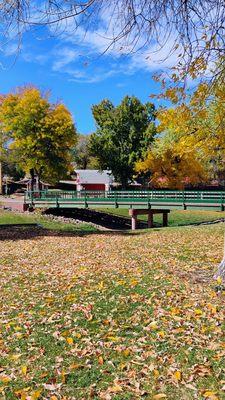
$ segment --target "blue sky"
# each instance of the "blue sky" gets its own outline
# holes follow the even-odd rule
[[[17,57],[17,42],[14,38],[5,45],[0,54],[1,67],[0,74],[1,92],[6,93],[18,86],[33,84],[44,90],[51,90],[51,101],[61,100],[68,107],[74,118],[77,128],[80,133],[88,134],[95,130],[94,122],[91,112],[91,106],[108,97],[114,104],[118,104],[125,95],[134,95],[138,97],[144,102],[149,101],[150,94],[159,92],[160,86],[154,82],[152,76],[161,69],[172,65],[174,60],[167,59],[163,64],[157,62],[163,58],[165,54],[150,55],[152,49],[146,49],[142,52],[125,55],[121,55],[121,51],[114,47],[105,55],[101,55],[107,46],[107,42],[98,31],[92,31],[86,35],[80,28],[75,34],[72,29],[66,33],[62,31],[56,35],[48,29],[40,27],[24,34],[20,52]]]

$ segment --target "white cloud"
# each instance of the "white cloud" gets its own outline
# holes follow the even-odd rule
[[[75,49],[72,43],[65,47],[61,47],[52,53],[53,62],[51,67],[53,72],[63,73],[69,76],[71,81],[77,81],[89,83],[96,83],[107,79],[113,76],[133,75],[139,71],[148,71],[149,73],[170,68],[176,64],[178,52],[174,52],[171,56],[168,55],[169,51],[164,49],[157,52],[154,47],[146,49],[144,51],[119,57],[119,53],[113,54],[107,54],[107,56],[102,55],[103,44],[96,41],[96,36],[89,36],[79,47]]]
[[[79,57],[79,55],[77,51],[73,49],[68,47],[64,47],[57,50],[53,55],[56,56],[56,61],[53,62],[52,69],[54,71],[61,71],[65,68],[64,67],[73,62]]]
[[[170,55],[169,54],[175,43],[172,36],[161,49],[159,44],[153,43],[152,45],[144,46],[145,38],[139,38],[139,46],[143,46],[142,50],[136,52],[132,52],[132,36],[125,44],[119,41],[112,44],[113,38],[117,37],[121,29],[119,19],[112,9],[107,9],[96,17],[96,25],[89,30],[82,26],[75,27],[75,21],[72,17],[61,23],[60,30],[55,38],[55,44],[52,50],[43,54],[39,54],[33,50],[27,51],[23,50],[22,57],[28,62],[35,62],[41,65],[48,64],[53,72],[67,75],[69,80],[78,82],[95,83],[117,76],[133,75],[139,71],[148,71],[149,73],[170,68],[177,63],[178,49]],[[54,26],[49,26],[51,40],[54,33]],[[40,15],[33,12],[33,16],[38,19]],[[13,48],[8,48],[8,54],[13,51]],[[165,40],[162,34],[162,40]]]
[[[109,7],[107,2],[107,8],[104,8],[104,3],[100,12],[95,14],[95,22],[92,17],[90,25],[88,22],[89,21],[88,16],[85,16],[86,24],[81,19],[72,17],[62,21],[55,27],[54,25],[49,27],[51,33],[53,34],[57,31],[57,36],[62,42],[71,44],[77,46],[83,50],[83,55],[89,54],[87,55],[102,54],[106,54],[112,57],[117,58],[123,55],[129,55],[133,50],[133,45],[136,40],[136,33],[131,32],[126,39],[121,34],[124,29],[123,22],[121,19],[121,14],[116,7],[113,1],[111,7]],[[147,38],[143,36],[138,37],[138,47],[143,48]]]
[[[159,36],[161,43],[152,42],[148,43],[146,35],[139,36],[136,46],[137,53],[134,51],[132,43],[135,43],[135,33],[132,32],[126,40],[123,38],[115,42],[113,39],[119,37],[122,29],[121,14],[118,15],[119,10],[115,9],[115,2],[111,2],[112,6],[104,9],[92,17],[90,26],[84,26],[82,17],[75,19],[71,17],[64,20],[59,24],[48,26],[48,34],[43,37],[46,41],[50,38],[55,37],[55,41],[54,48],[45,54],[37,54],[34,50],[27,52],[23,50],[22,55],[25,60],[29,62],[35,62],[41,65],[48,64],[55,74],[65,74],[70,81],[92,83],[96,83],[110,78],[114,76],[120,76],[133,75],[139,71],[146,71],[150,73],[161,71],[165,71],[176,65],[179,59],[178,55],[182,50],[173,48],[176,41],[176,36],[174,32],[163,29],[164,23],[163,19],[160,19],[161,32]],[[41,0],[33,1],[32,19],[35,23],[43,19],[42,6],[46,3]],[[5,55],[10,56],[16,48],[12,46],[5,50]],[[67,7],[67,3],[63,1],[63,7]],[[89,18],[85,16],[87,22]]]
[[[40,65],[44,65],[48,62],[50,58],[50,54],[34,54],[30,51],[24,51],[23,53],[22,51],[22,56],[25,61],[30,62],[35,62],[39,64]]]
[[[95,31],[93,26],[87,30],[82,26],[75,26],[75,22],[72,18],[61,24],[61,34],[59,34],[58,39],[62,46],[66,46],[66,55],[60,55],[60,59],[55,61],[52,66],[53,71],[59,71],[71,75],[71,79],[79,80],[79,76],[74,78],[73,68],[66,69],[64,66],[76,64],[76,74],[78,69],[82,71],[81,80],[90,83],[98,82],[115,75],[132,75],[139,71],[143,71],[153,72],[170,68],[177,64],[178,59],[179,49],[174,50],[174,42],[175,36],[170,35],[169,39],[162,34],[161,38],[163,43],[155,43],[144,45],[146,40],[144,37],[139,39],[139,46],[143,46],[142,50],[136,52],[132,52],[132,38],[130,35],[129,42],[122,45],[120,41],[112,43],[113,38],[118,36],[121,28],[120,23],[116,21],[117,16],[113,14],[112,10],[105,11],[96,17]],[[99,74],[98,66],[101,61],[105,65]],[[78,57],[73,57],[73,51],[76,56],[79,52],[80,59],[78,63]],[[84,65],[88,64],[88,68],[84,73]]]
[[[152,72],[156,71],[169,69],[173,67],[177,64],[180,51],[179,48],[175,49],[174,46],[174,39],[171,37],[167,42],[165,46],[161,47],[157,44],[150,46],[142,52],[136,53],[131,55],[131,59],[129,67],[131,71],[134,70],[143,69]]]
[[[113,39],[119,35],[121,30],[121,22],[114,9],[107,8],[96,16],[95,26],[87,27],[87,30],[83,25],[75,26],[80,21],[70,18],[60,24],[57,28],[53,26],[48,27],[50,33],[49,38],[55,37],[55,43],[53,48],[48,52],[42,54],[35,51],[33,46],[31,50],[23,49],[22,56],[25,61],[38,63],[40,65],[48,64],[54,73],[65,74],[70,81],[91,83],[95,83],[117,76],[133,75],[138,71],[146,71],[151,72],[170,67],[176,64],[177,58],[177,54],[167,57],[173,44],[173,40],[160,50],[159,52],[156,44],[144,46],[145,40],[144,36],[139,39],[139,46],[143,46],[142,50],[132,54],[132,39],[131,35],[125,44],[120,41],[113,43]],[[36,5],[32,11],[32,19],[35,21],[41,19],[41,12]],[[7,56],[14,50],[12,47],[8,49]],[[57,36],[54,35],[57,29]]]
[[[18,43],[10,43],[8,44],[3,48],[3,52],[5,56],[13,56],[18,55],[16,54],[20,51]]]
[[[105,80],[108,78],[118,74],[118,71],[114,70],[110,70],[108,71],[96,72],[93,74],[84,73],[84,71],[82,75],[82,72],[78,71],[75,71],[75,73],[69,71],[65,71],[68,73],[73,76],[73,77],[68,80],[75,82],[90,83],[97,83]]]

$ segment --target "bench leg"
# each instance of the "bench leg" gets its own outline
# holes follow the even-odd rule
[[[136,230],[137,220],[137,216],[132,216],[131,220],[132,224],[132,230]]]
[[[150,213],[148,215],[148,228],[153,228],[153,215],[154,214]]]
[[[163,227],[167,227],[168,225],[168,214],[167,213],[163,213]]]

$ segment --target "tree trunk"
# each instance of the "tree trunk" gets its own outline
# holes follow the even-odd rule
[[[3,187],[2,182],[2,162],[0,162],[0,194],[2,194],[2,185]]]
[[[31,192],[35,191],[34,190],[35,180],[35,175],[33,167],[31,170],[30,168],[31,182]]]
[[[40,167],[39,172],[36,172],[36,189],[40,196],[40,193],[42,189],[41,176],[42,176],[43,168],[44,167]]]
[[[40,177],[38,175],[38,191],[40,192],[42,188],[41,185]]]
[[[218,269],[215,275],[214,274],[214,279],[216,279],[221,278],[224,282],[225,280],[225,256],[219,265],[218,268]]]
[[[121,184],[122,188],[120,189],[124,190],[127,190],[128,185],[128,181],[127,178],[121,177]]]
[[[215,279],[221,278],[223,282],[224,280],[225,282],[225,237],[224,240],[224,255],[222,260],[218,267],[218,268],[214,276],[214,280]]]

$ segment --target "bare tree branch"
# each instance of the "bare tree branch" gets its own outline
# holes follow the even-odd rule
[[[157,51],[163,48],[168,49],[168,57],[179,48],[180,52],[180,62],[177,66],[184,76],[198,71],[193,72],[194,62],[202,63],[199,74],[204,73],[209,65],[214,71],[210,74],[217,80],[224,71],[225,47],[225,0],[88,0],[84,1],[68,0],[44,0],[40,3],[36,0],[0,0],[0,11],[1,37],[5,39],[14,34],[21,40],[24,31],[36,26],[49,26],[54,27],[54,32],[71,30],[71,24],[75,33],[81,26],[84,32],[96,32],[107,40],[104,53],[109,51],[116,44],[122,53],[132,53],[157,43]],[[102,25],[104,21],[105,35],[103,32]],[[171,47],[167,48],[169,42]]]

